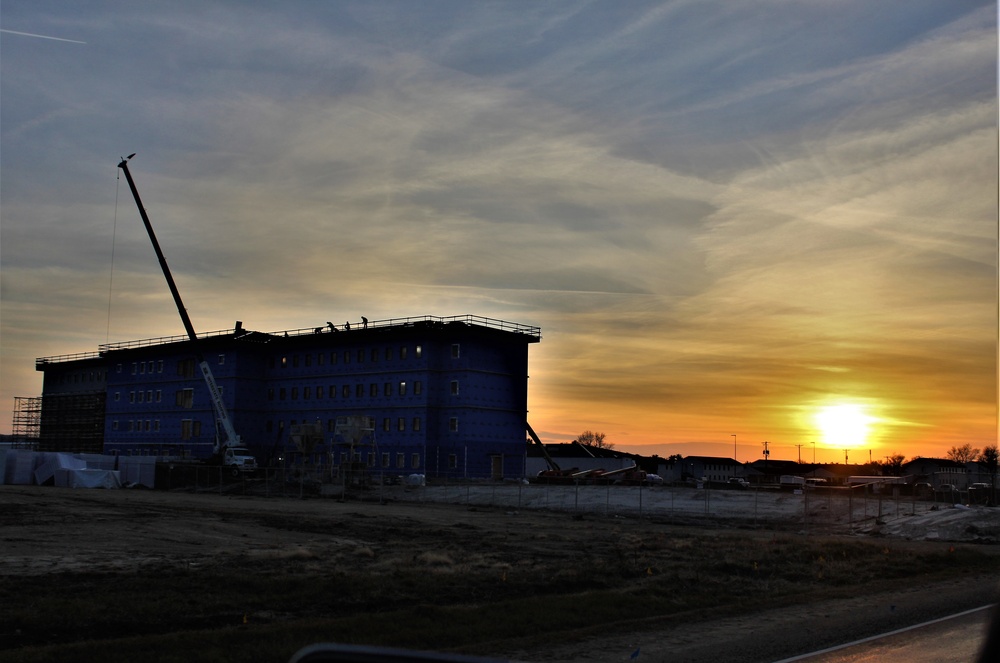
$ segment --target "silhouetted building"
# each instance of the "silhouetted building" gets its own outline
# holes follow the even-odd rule
[[[281,456],[299,452],[290,436],[293,426],[322,431],[322,438],[307,453],[315,464],[355,462],[397,474],[421,473],[431,477],[488,477],[523,476],[529,344],[540,341],[540,328],[475,316],[423,317],[370,322],[334,333],[335,325],[271,333],[248,331],[237,322],[236,329],[199,336],[197,347],[185,336],[103,345],[97,353],[40,358],[35,367],[44,373],[39,449],[207,459],[214,448],[216,417],[195,355],[200,352],[212,371],[236,431],[262,466],[277,465]],[[369,425],[356,446],[338,436],[338,419],[366,417]]]

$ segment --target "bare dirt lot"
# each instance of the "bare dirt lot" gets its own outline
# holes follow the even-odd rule
[[[409,492],[383,495],[384,502],[250,497],[137,490],[83,490],[0,485],[0,660],[286,661],[299,648],[313,642],[330,641],[457,652],[527,661],[624,661],[639,650],[639,660],[696,660],[769,661],[996,601],[1000,547],[981,543],[805,533],[793,522],[783,529],[777,516],[766,529],[732,519],[707,526],[682,525],[665,513],[622,516],[605,509],[556,511],[519,508],[490,497],[492,504],[456,503],[437,503]]]

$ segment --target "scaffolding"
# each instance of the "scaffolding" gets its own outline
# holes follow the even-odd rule
[[[82,453],[103,453],[103,434],[105,407],[105,394],[101,392],[49,395],[43,396],[43,402],[39,428],[38,451]]]
[[[42,406],[42,397],[15,397],[12,425],[12,448],[31,449],[37,449],[40,435],[41,412]]]

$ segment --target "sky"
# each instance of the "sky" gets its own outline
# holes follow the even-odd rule
[[[511,1],[169,2],[4,0],[0,8],[0,404],[0,432],[10,432],[14,399],[42,393],[34,358],[95,351],[99,344],[185,333],[117,162],[134,151],[130,168],[194,325],[200,333],[243,326],[262,331],[309,328],[331,321],[470,314],[540,326],[543,340],[529,348],[529,421],[545,442],[566,442],[591,429],[622,450],[665,456],[677,453],[761,459],[766,441],[771,459],[862,462],[892,454],[942,456],[952,445],[997,443],[997,304],[998,198],[997,5],[993,2],[835,0]]]

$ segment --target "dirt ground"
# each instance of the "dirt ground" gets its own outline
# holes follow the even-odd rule
[[[29,579],[38,584],[82,573],[121,578],[163,573],[165,569],[195,571],[233,566],[270,573],[290,568],[301,574],[387,574],[404,566],[440,579],[442,591],[462,592],[462,601],[490,602],[525,592],[542,577],[586,584],[588,566],[599,574],[605,563],[635,567],[636,576],[658,572],[656,555],[689,554],[677,541],[704,541],[689,537],[692,528],[653,519],[496,506],[419,501],[358,502],[323,499],[266,498],[137,490],[78,490],[43,487],[0,486],[0,579]],[[523,661],[626,661],[638,650],[642,660],[692,661],[713,658],[731,661],[774,661],[814,646],[818,648],[994,602],[1000,588],[996,570],[984,571],[981,564],[976,570],[872,583],[870,587],[848,586],[813,599],[807,593],[787,600],[787,606],[742,595],[732,606],[688,610],[682,617],[634,619],[544,639],[545,624],[533,624],[534,638],[495,643],[488,654]],[[702,529],[698,536],[758,543],[774,539],[773,531],[731,528]],[[955,551],[953,542],[894,539],[892,551]],[[0,659],[23,644],[27,634],[0,626]],[[490,578],[493,584],[475,583],[448,590],[449,579]],[[243,620],[274,620],[276,616],[250,611]],[[998,546],[978,545],[999,563]],[[681,576],[689,593],[699,580]],[[658,547],[648,544],[655,535]]]

